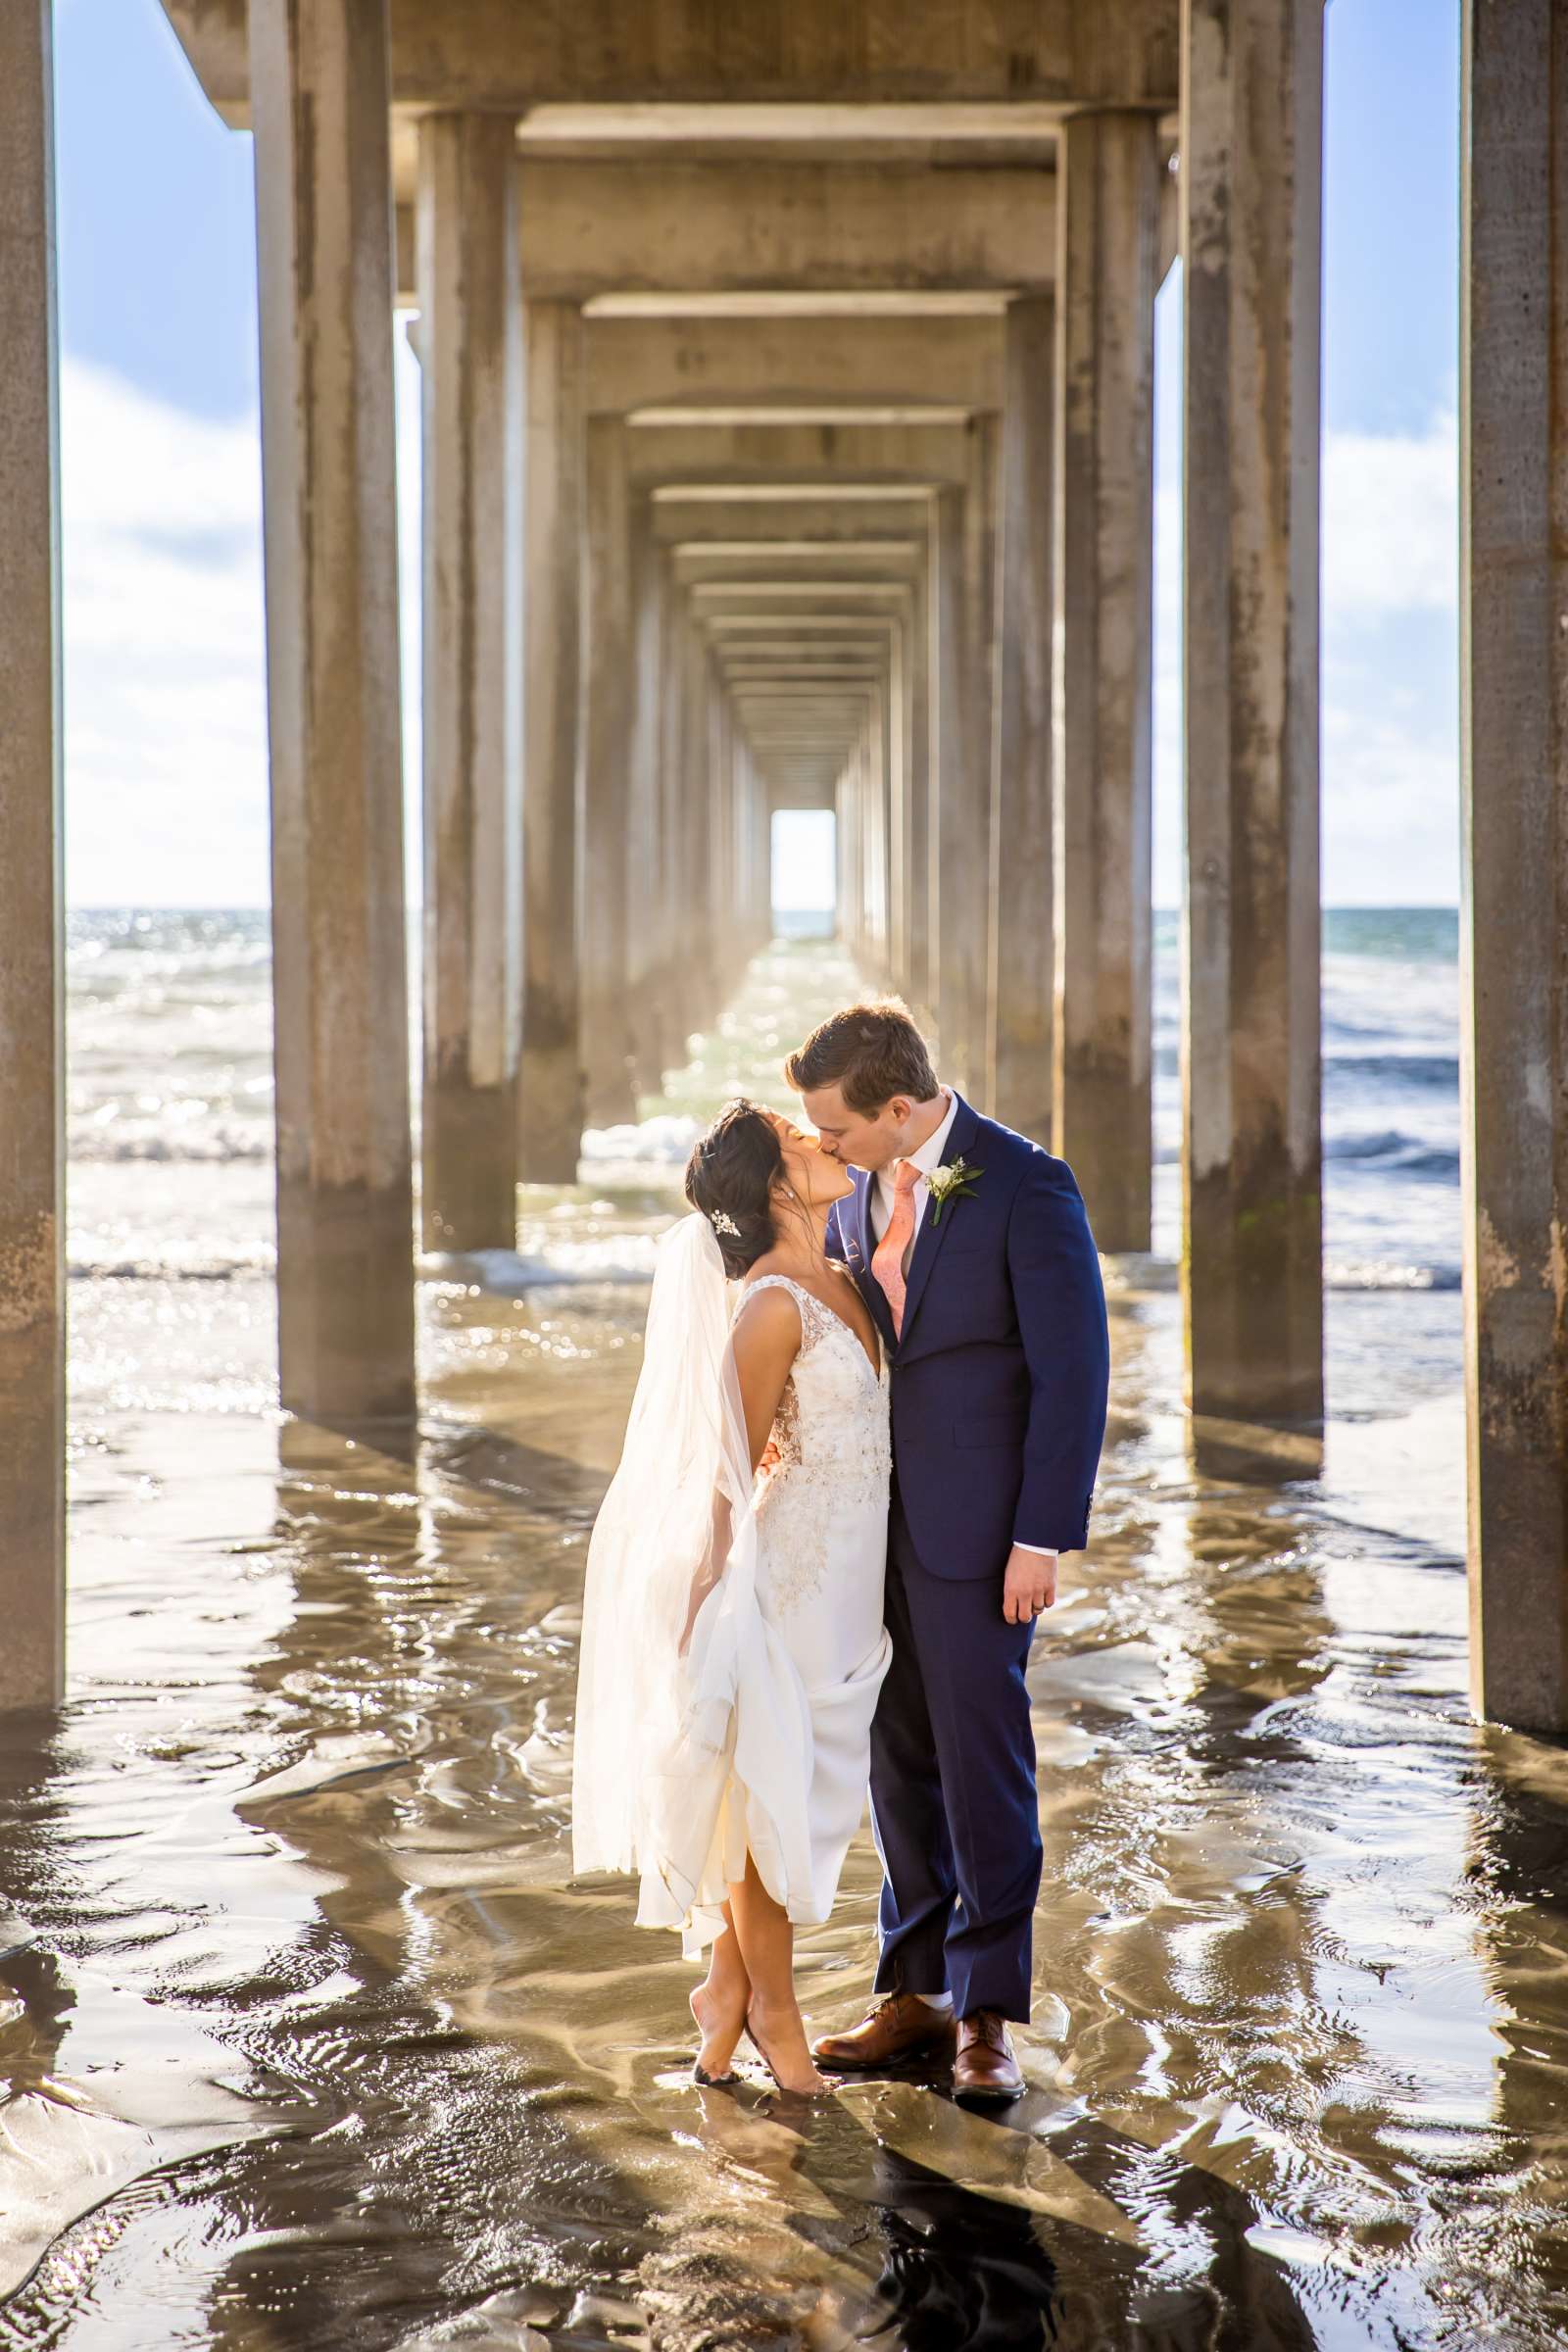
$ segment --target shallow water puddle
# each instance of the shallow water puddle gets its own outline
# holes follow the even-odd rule
[[[522,1194],[517,1254],[443,1264],[422,1286],[427,1424],[401,1454],[268,1417],[271,1303],[251,1255],[197,1285],[166,1259],[78,1285],[71,1702],[56,1723],[0,1733],[0,2344],[80,2352],[438,2346],[961,2346],[1548,2347],[1568,2331],[1568,1753],[1469,1725],[1463,1696],[1463,1601],[1441,1396],[1458,1361],[1457,1297],[1413,1289],[1330,1295],[1330,1380],[1353,1421],[1331,1428],[1323,1480],[1236,1443],[1193,1454],[1179,1414],[1179,1299],[1157,1262],[1112,1267],[1115,1408],[1093,1552],[1070,1558],[1031,1667],[1047,1856],[1024,2099],[998,2122],[959,2112],[936,2084],[855,2082],[815,2112],[777,2098],[755,2068],[733,2091],[695,2089],[678,1940],[634,1930],[625,1888],[569,1883],[569,1741],[582,1553],[635,1374],[646,1260],[691,1123],[736,1084],[769,1094],[794,1028],[847,985],[831,950],[778,950],[654,1121],[607,1140],[577,1191]],[[858,2015],[874,1957],[875,1854],[862,1835],[833,1919],[800,1938],[803,2000],[823,2026]],[[187,1260],[209,1218],[235,1212],[220,1192],[187,1200]]]

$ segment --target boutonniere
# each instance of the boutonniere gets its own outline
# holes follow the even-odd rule
[[[970,1169],[960,1156],[951,1163],[940,1165],[931,1171],[927,1179],[932,1202],[932,1226],[939,1222],[943,1208],[950,1200],[963,1197],[973,1189],[984,1170]]]

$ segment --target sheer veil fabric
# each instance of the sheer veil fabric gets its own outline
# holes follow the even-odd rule
[[[765,1887],[793,1919],[813,1917],[808,1791],[811,1781],[813,1723],[799,1669],[759,1605],[754,1480],[731,1339],[731,1296],[717,1241],[706,1216],[693,1211],[660,1241],[643,1355],[620,1461],[593,1529],[586,1569],[573,1763],[573,1872],[634,1872],[641,1881],[636,1924],[681,1930],[685,1954],[694,1958],[724,1927],[720,1907],[750,1849]]]

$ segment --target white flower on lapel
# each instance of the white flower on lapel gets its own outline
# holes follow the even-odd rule
[[[942,1210],[950,1199],[960,1199],[971,1192],[984,1170],[969,1168],[961,1156],[952,1162],[938,1166],[930,1172],[927,1179],[932,1204],[931,1214],[933,1227],[939,1222]]]

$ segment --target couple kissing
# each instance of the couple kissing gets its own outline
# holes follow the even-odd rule
[[[1058,1555],[1084,1546],[1107,1406],[1105,1296],[1084,1202],[1067,1163],[974,1108],[937,1076],[925,1039],[900,1003],[856,1004],[825,1021],[785,1063],[801,1119],[744,1101],[730,1103],[692,1149],[684,1185],[691,1211],[661,1242],[639,1378],[619,1464],[596,1521],[587,1563],[573,1767],[573,1870],[635,1873],[639,1924],[680,1930],[687,1956],[710,1959],[690,2002],[701,2037],[694,2079],[724,2083],[744,2035],[785,2092],[819,2096],[837,2074],[918,2064],[951,2071],[955,2097],[977,2106],[1016,2098],[1024,2086],[1008,2026],[1030,2018],[1033,1915],[1043,1863],[1026,1668],[1037,1614],[1054,1601]],[[873,1997],[860,2024],[809,2040],[794,1990],[793,1930],[827,1919],[868,1791],[883,1879]]]

